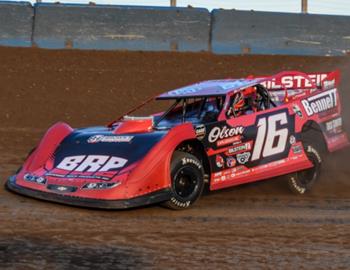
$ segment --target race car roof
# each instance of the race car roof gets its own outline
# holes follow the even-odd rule
[[[266,78],[257,78],[255,79],[235,79],[219,80],[215,80],[205,81],[194,84],[180,88],[172,90],[168,92],[162,94],[156,97],[156,99],[168,99],[187,98],[204,97],[217,96],[221,96],[225,95],[230,92],[234,91],[238,91],[255,85],[260,83],[266,80]]]

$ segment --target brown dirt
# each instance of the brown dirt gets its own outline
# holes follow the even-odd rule
[[[327,158],[322,178],[312,192],[306,196],[300,197],[290,194],[282,178],[214,192],[204,197],[190,210],[175,212],[157,206],[125,211],[101,211],[76,208],[43,202],[19,196],[0,188],[0,269],[108,269],[126,268],[147,269],[151,268],[168,269],[233,269],[348,269],[350,265],[350,181],[349,150],[344,150]],[[22,162],[26,154],[38,141],[47,127],[60,119],[76,127],[106,123],[147,97],[180,86],[200,80],[244,76],[251,74],[270,74],[284,70],[319,71],[341,68],[345,78],[342,88],[343,109],[347,127],[350,131],[349,81],[350,58],[259,56],[217,56],[209,54],[75,51],[51,51],[35,49],[0,48],[0,184],[4,184],[6,177],[13,173]]]

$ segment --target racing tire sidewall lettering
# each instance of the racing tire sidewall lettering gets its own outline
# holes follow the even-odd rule
[[[172,180],[171,187],[172,193],[171,197],[169,201],[165,203],[165,207],[166,206],[173,209],[185,209],[189,207],[199,198],[203,191],[204,187],[204,174],[203,167],[200,161],[194,156],[188,153],[177,151],[174,154],[171,165],[171,176]],[[175,181],[174,177],[183,169],[185,169],[191,173],[195,177],[197,181],[192,193],[185,197],[181,197],[175,190]]]
[[[318,179],[320,175],[321,171],[321,167],[322,161],[321,156],[318,150],[312,146],[308,144],[306,145],[305,146],[305,153],[308,158],[314,165],[312,168],[302,171],[293,173],[288,175],[288,183],[290,188],[293,193],[297,194],[302,195],[306,193],[311,190],[312,187]],[[309,180],[304,179],[306,170],[310,172],[308,173],[312,176]]]

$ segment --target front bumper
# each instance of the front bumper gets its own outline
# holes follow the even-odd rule
[[[41,191],[20,186],[21,185],[16,184],[16,176],[14,175],[7,180],[6,185],[7,188],[12,191],[23,195],[36,198],[42,200],[65,204],[70,205],[82,207],[94,208],[107,209],[122,209],[139,207],[157,203],[169,200],[171,196],[171,193],[169,189],[165,189],[154,192],[141,196],[129,199],[123,200],[109,200],[93,199],[74,196],[63,194],[56,193],[46,192]]]

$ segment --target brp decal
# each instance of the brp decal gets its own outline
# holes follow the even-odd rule
[[[89,143],[97,143],[102,142],[113,143],[126,142],[130,142],[133,138],[133,136],[111,136],[99,135],[95,135],[90,137],[89,137],[87,141]]]
[[[336,107],[337,105],[337,100],[336,89],[332,89],[321,93],[317,95],[308,98],[301,101],[308,116],[312,116],[312,115],[324,112]]]
[[[105,172],[110,171],[124,167],[128,160],[119,157],[100,155],[79,155],[77,156],[70,156],[66,157],[58,164],[56,168],[69,171],[86,172]]]

